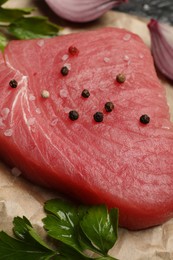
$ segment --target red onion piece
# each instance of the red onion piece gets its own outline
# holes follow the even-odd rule
[[[159,23],[157,20],[153,19],[152,18],[148,24],[148,27],[150,32],[151,38],[151,49],[153,56],[155,64],[158,69],[163,75],[172,80],[173,80],[173,29],[168,25]]]
[[[124,2],[127,2],[127,0],[45,0],[51,9],[59,16],[67,20],[75,22],[88,22],[97,19],[107,11],[118,5],[119,5]]]

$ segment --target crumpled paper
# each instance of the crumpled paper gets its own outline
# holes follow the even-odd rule
[[[4,164],[0,163],[0,229],[12,234],[12,223],[13,217],[25,215],[31,222],[41,235],[45,234],[42,228],[43,225],[41,219],[45,216],[43,210],[43,204],[47,199],[58,197],[58,193],[53,192],[34,185],[27,180],[23,179],[22,174],[18,177],[12,175],[11,171]],[[118,241],[110,251],[110,255],[111,255],[121,260],[173,260],[173,219],[159,226],[141,231],[129,231],[119,227],[119,237]],[[125,28],[139,35],[149,47],[150,45],[150,36],[145,21],[137,17],[133,17],[126,14],[114,12],[110,11],[97,21],[83,25],[72,25],[68,23],[62,23],[65,27],[61,34],[65,34],[81,30],[93,29],[105,26],[115,26],[121,28]],[[168,104],[170,105],[171,119],[173,122],[173,87],[167,81],[162,81],[166,88]],[[33,2],[29,0],[25,1],[21,0],[14,1],[14,0],[7,5],[14,8],[16,2],[17,7],[27,5],[33,6]]]

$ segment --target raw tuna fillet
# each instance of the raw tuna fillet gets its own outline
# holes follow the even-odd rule
[[[65,193],[70,197],[74,197],[85,203],[105,203],[110,207],[118,207],[120,212],[120,225],[130,229],[141,229],[160,224],[173,217],[173,128],[169,118],[169,110],[166,102],[165,91],[160,84],[155,72],[150,52],[138,36],[123,30],[112,28],[105,28],[99,30],[57,37],[50,39],[42,40],[12,41],[1,56],[0,61],[0,87],[1,91],[0,104],[0,158],[12,167],[16,167],[21,170],[24,176],[34,182]],[[93,115],[97,112],[101,112],[103,116],[103,122],[95,122]],[[78,111],[79,118],[75,120],[69,119],[69,111]],[[114,108],[110,113],[105,110],[105,102],[113,102]],[[149,115],[150,121],[142,123],[139,118],[143,115]],[[87,98],[80,95],[85,88],[91,95]],[[122,77],[117,78],[120,73]],[[121,80],[125,82],[117,82]]]

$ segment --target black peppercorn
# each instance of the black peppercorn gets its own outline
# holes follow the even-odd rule
[[[15,88],[16,88],[18,84],[16,80],[14,79],[9,82],[10,87]]]
[[[83,90],[81,95],[83,96],[81,97],[88,98],[90,96],[90,92],[86,89]]]
[[[65,76],[68,75],[69,71],[69,70],[65,65],[63,68],[62,66],[61,73],[64,77]]]
[[[114,104],[111,102],[107,102],[105,105],[105,109],[107,112],[111,112],[114,108]]]
[[[77,111],[73,110],[72,109],[69,113],[69,118],[73,121],[77,120],[79,117],[79,115]]]
[[[140,117],[140,122],[143,124],[148,124],[150,121],[150,117],[147,115],[145,114]]]
[[[96,112],[93,117],[95,118],[93,119],[97,122],[102,122],[103,120],[103,113],[101,112]]]
[[[121,73],[117,75],[116,78],[117,82],[120,83],[124,83],[126,79],[125,75]]]

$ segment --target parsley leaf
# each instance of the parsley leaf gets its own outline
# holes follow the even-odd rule
[[[117,211],[113,209],[110,214],[109,214],[107,209],[105,205],[100,205],[102,206],[94,206],[88,209],[87,213],[83,218],[80,223],[80,225],[83,231],[90,241],[102,252],[106,255],[108,251],[114,244],[117,239],[117,227],[113,225],[112,226],[111,218],[115,218],[114,219],[117,224],[117,217],[118,213]]]
[[[13,221],[14,227],[13,226],[14,235],[15,235],[17,239],[9,237],[9,236],[2,231],[1,233],[0,231],[0,259],[10,259],[8,260],[14,259],[18,260],[23,259],[24,256],[26,260],[27,259],[39,259],[48,259],[56,254],[41,238],[36,232],[29,221],[26,217],[20,218],[22,217],[15,217]]]
[[[33,9],[31,8],[15,9],[7,9],[0,7],[0,22],[7,22],[9,23],[15,21],[15,20],[20,18],[24,15],[29,14],[31,13]]]
[[[0,259],[17,260],[38,260],[36,259],[45,260],[85,260],[89,259],[104,260],[118,260],[108,255],[108,251],[117,240],[118,218],[118,210],[114,209],[108,210],[105,205],[93,206],[77,206],[64,200],[54,199],[46,202],[44,208],[47,215],[43,220],[44,227],[47,232],[48,238],[51,238],[51,245],[53,242],[54,250],[42,239],[33,227],[29,220],[25,217],[14,217],[13,224],[14,239],[1,230],[0,235]],[[96,257],[89,257],[86,252],[96,253]]]
[[[48,213],[47,217],[43,219],[44,226],[47,231],[48,235],[60,241],[80,253],[84,256],[84,251],[87,249],[105,257],[109,257],[108,254],[108,250],[112,248],[118,237],[117,231],[118,225],[118,210],[112,208],[109,213],[105,205],[103,205],[88,207],[78,207],[64,201],[53,199],[55,200],[50,200],[45,203],[45,209]]]
[[[0,33],[0,50],[4,50],[4,49],[8,42],[8,40],[6,36]]]
[[[34,242],[36,245],[36,242],[38,247],[46,249],[51,250],[47,245],[40,237],[33,228],[31,224],[27,218],[26,217],[20,218],[22,217],[15,217],[13,221],[13,226],[14,224],[13,231],[14,233],[17,238],[21,240],[26,241],[29,243],[30,243]]]
[[[86,260],[90,259],[89,257],[82,254],[72,248],[67,246],[68,245],[62,244],[61,245],[60,249],[59,247],[59,251],[61,258],[60,256],[60,260]]]
[[[3,50],[5,46],[6,46],[9,40],[14,39],[25,39],[46,38],[56,36],[58,35],[58,33],[62,28],[59,26],[55,24],[50,22],[47,17],[41,16],[32,16],[32,11],[35,9],[31,8],[3,8],[2,5],[8,0],[0,0],[0,29],[1,33],[4,37],[0,36],[0,49]],[[4,41],[4,39],[7,39],[8,41]]]
[[[51,255],[52,257],[54,253],[53,254],[50,250],[38,247],[37,244],[33,243],[32,244],[28,243],[25,241],[21,241],[11,237],[6,234],[5,232],[1,231],[0,234],[0,259],[17,260],[24,260],[22,259],[29,260],[39,260],[37,259],[43,260],[50,259]]]
[[[53,214],[48,214],[46,218],[43,219],[44,226],[47,231],[48,235],[70,246],[80,252],[82,252],[78,239],[78,223],[79,221],[77,213],[77,207],[68,202],[66,202],[63,200],[58,200],[54,199],[46,202],[44,207],[47,212],[51,213]]]
[[[56,36],[58,31],[59,31],[59,27],[56,25],[50,22],[49,22],[47,17],[43,17],[40,16],[36,17],[23,17],[17,20],[16,20],[9,25],[9,32],[18,39],[26,39],[41,38],[45,38],[49,37]]]

